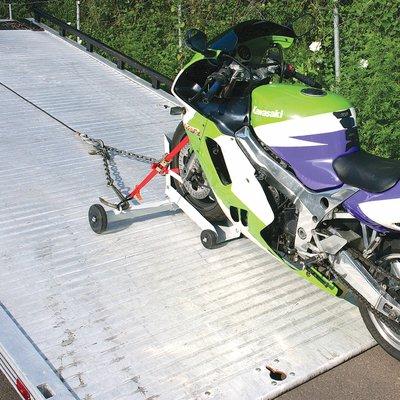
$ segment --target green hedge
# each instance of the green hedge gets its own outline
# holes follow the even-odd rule
[[[211,37],[239,21],[264,16],[272,21],[283,23],[306,10],[315,16],[317,23],[316,30],[287,51],[285,59],[294,63],[301,72],[316,76],[327,87],[340,93],[352,101],[357,110],[361,139],[364,148],[383,156],[400,158],[400,121],[398,116],[400,97],[400,70],[398,66],[400,58],[400,46],[399,1],[375,0],[346,0],[339,6],[340,14],[342,79],[336,87],[334,78],[332,16],[333,0],[288,0],[284,2],[276,0],[261,1],[183,0],[81,0],[81,29],[167,75],[173,77],[191,54],[188,50],[179,47],[179,28],[183,34],[188,27],[196,27],[204,30]],[[47,5],[48,11],[65,20],[75,23],[75,0],[54,0]],[[322,41],[322,49],[314,54],[308,47],[312,41]],[[368,66],[364,69],[360,64],[360,60],[367,60]]]

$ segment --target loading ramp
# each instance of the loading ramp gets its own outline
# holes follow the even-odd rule
[[[247,240],[241,238],[213,251],[205,250],[199,240],[199,228],[182,213],[163,213],[100,236],[93,234],[86,220],[87,208],[95,201],[94,194],[107,195],[100,158],[88,155],[86,146],[64,126],[39,109],[35,105],[74,129],[102,139],[108,144],[157,157],[163,153],[162,134],[173,132],[178,122],[164,107],[173,105],[173,97],[142,80],[64,38],[45,27],[46,31],[0,31],[0,97],[0,205],[0,256],[0,300],[4,307],[4,318],[16,324],[18,330],[31,344],[39,361],[45,359],[51,370],[61,377],[72,396],[81,400],[190,399],[250,400],[271,398],[371,347],[374,343],[362,322],[357,309],[351,303],[330,297],[299,277]],[[147,172],[148,165],[118,158],[119,183],[129,185],[138,180]],[[164,196],[164,180],[160,178],[142,193],[146,201],[159,200]],[[7,332],[1,325],[0,342],[9,356],[20,351],[2,336]],[[286,380],[272,380],[266,366],[285,372]],[[19,367],[29,381],[34,375],[20,359]]]

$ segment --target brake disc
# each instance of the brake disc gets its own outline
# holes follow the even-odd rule
[[[211,194],[211,190],[196,156],[187,180],[184,180],[183,185],[185,189],[190,195],[192,197],[199,200],[202,200],[206,198]],[[191,155],[190,146],[186,145],[181,151],[178,158],[179,168],[182,176],[185,176],[188,172],[186,167],[188,162]]]

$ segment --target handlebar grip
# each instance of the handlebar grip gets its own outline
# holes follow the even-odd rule
[[[300,73],[296,71],[297,72],[294,72],[292,76],[298,80],[304,83],[309,86],[320,89],[322,88],[322,85],[311,78]]]
[[[206,98],[207,100],[211,100],[220,89],[222,85],[221,82],[217,81],[215,81],[212,85],[211,87],[206,94]]]

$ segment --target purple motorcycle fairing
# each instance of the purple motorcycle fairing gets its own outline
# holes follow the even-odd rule
[[[303,185],[314,191],[321,192],[336,189],[344,185],[333,168],[333,161],[338,157],[360,151],[358,140],[357,130],[354,119],[347,115],[336,117],[341,119],[342,129],[329,132],[305,135],[297,135],[291,136],[291,138],[302,141],[302,145],[290,147],[273,146],[269,147],[283,160],[288,163],[296,176]],[[343,203],[343,207],[359,221],[379,232],[386,233],[392,230],[381,225],[376,221],[371,220],[368,216],[363,213],[360,207],[361,203],[372,201],[392,199],[400,199],[400,181],[393,188],[381,193],[369,193],[361,189],[347,199]]]
[[[384,192],[380,193],[372,193],[360,190],[344,201],[343,205],[346,210],[362,223],[379,232],[385,233],[393,231],[370,219],[364,214],[360,208],[360,203],[363,203],[371,201],[383,200],[396,199],[400,199],[400,181],[395,186],[388,190]],[[396,232],[400,234],[397,230]]]
[[[312,190],[317,191],[323,191],[330,190],[341,187],[343,183],[339,178],[333,168],[333,162],[336,158],[345,154],[353,153],[360,150],[358,145],[348,146],[349,142],[346,136],[346,129],[337,131],[310,135],[296,136],[296,139],[307,141],[318,145],[301,147],[271,147],[274,152],[285,161],[289,163],[298,179],[306,186]],[[371,201],[400,198],[400,181],[393,188],[381,193],[370,193],[360,189],[343,203],[344,208],[358,220],[376,231],[383,233],[387,233],[391,230],[370,219],[361,210],[359,204]]]
[[[334,189],[343,185],[333,168],[333,162],[336,158],[345,154],[349,154],[359,150],[359,147],[353,146],[345,150],[349,142],[346,136],[346,129],[337,131],[310,135],[296,136],[295,138],[301,140],[310,142],[310,146],[300,147],[271,147],[274,152],[281,158],[289,163],[297,177],[304,185],[313,190],[318,191]],[[311,145],[314,143],[318,145]]]

